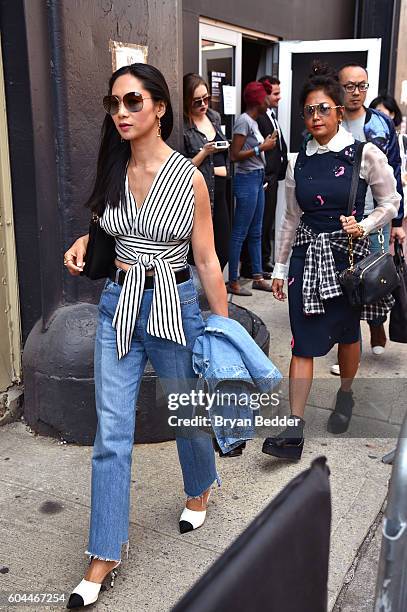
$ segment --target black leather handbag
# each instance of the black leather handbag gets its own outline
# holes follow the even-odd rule
[[[115,253],[115,238],[104,231],[99,222],[99,218],[97,214],[93,213],[90,223],[89,230],[89,240],[86,253],[84,268],[82,274],[93,280],[95,280],[108,277],[111,270],[114,265]]]
[[[401,244],[398,240],[395,240],[394,247],[394,262],[400,278],[400,284],[394,293],[395,303],[390,314],[389,331],[389,337],[391,341],[396,342],[407,343],[407,264],[404,257],[403,248]]]
[[[349,259],[350,267],[340,273],[338,278],[343,292],[348,298],[352,306],[370,305],[376,303],[382,298],[390,294],[398,287],[400,280],[391,254],[384,251],[384,237],[381,227],[379,233],[379,242],[381,246],[381,252],[371,254],[355,264],[353,262],[353,239],[349,235]],[[358,184],[363,148],[365,143],[360,143],[356,152],[349,198],[347,216],[351,215],[354,208]]]

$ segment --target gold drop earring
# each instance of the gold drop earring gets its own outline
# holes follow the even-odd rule
[[[161,138],[161,121],[159,116],[158,118],[157,135],[158,138]]]

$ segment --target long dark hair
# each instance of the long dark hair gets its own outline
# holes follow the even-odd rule
[[[303,87],[300,96],[300,105],[303,109],[307,97],[312,91],[321,90],[328,96],[333,99],[336,105],[343,106],[344,102],[344,94],[342,86],[339,82],[337,73],[328,64],[315,60],[312,64],[311,69],[311,73],[308,78]]]
[[[184,75],[183,80],[183,109],[184,119],[188,120],[192,125],[192,102],[196,88],[201,85],[205,86],[209,95],[209,87],[207,82],[199,75],[195,73],[189,73]]]
[[[117,207],[124,195],[124,182],[126,167],[131,154],[131,148],[129,140],[123,143],[111,116],[106,114],[101,131],[101,139],[97,163],[96,177],[92,192],[85,205],[99,215],[103,214],[107,201],[111,207]],[[114,72],[109,81],[108,92],[110,96],[115,81],[122,75],[131,74],[142,82],[144,88],[148,91],[155,102],[163,101],[166,106],[166,112],[161,118],[161,133],[163,140],[167,140],[171,133],[173,126],[173,114],[168,86],[162,73],[152,65],[140,63],[136,63],[123,67]]]
[[[379,104],[383,105],[388,111],[394,114],[393,122],[396,128],[401,124],[402,120],[402,114],[400,109],[394,97],[385,92],[381,92],[378,97],[377,97],[370,103],[369,108],[376,109]]]

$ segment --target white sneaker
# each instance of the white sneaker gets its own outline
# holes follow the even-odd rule
[[[337,362],[330,367],[330,373],[337,376],[340,376],[340,370],[339,365]]]
[[[371,345],[372,351],[374,355],[380,355],[384,352],[387,339],[385,330],[383,324],[379,326],[370,326],[371,341]]]
[[[377,345],[372,347],[372,351],[374,355],[380,355],[384,353],[385,349],[383,346]]]

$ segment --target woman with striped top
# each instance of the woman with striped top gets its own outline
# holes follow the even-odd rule
[[[104,230],[115,237],[116,251],[115,267],[106,282],[100,300],[94,359],[96,402],[98,424],[92,459],[92,487],[89,544],[86,552],[91,561],[85,576],[71,595],[67,608],[87,605],[97,600],[102,581],[120,564],[122,544],[128,545],[130,483],[136,400],[147,359],[151,361],[167,392],[188,392],[188,381],[194,383],[191,348],[204,327],[187,261],[188,246],[192,244],[196,267],[213,313],[228,316],[226,292],[218,260],[215,253],[208,191],[202,175],[188,160],[164,143],[171,133],[173,119],[168,87],[161,73],[149,64],[133,64],[117,70],[110,79],[108,96],[104,98],[105,115],[95,185],[87,205],[98,214]],[[203,525],[211,486],[218,479],[211,438],[201,432],[177,431],[177,446],[187,500],[179,525],[181,534]],[[88,236],[78,239],[65,254],[66,265],[71,275],[78,275],[83,268]]]

